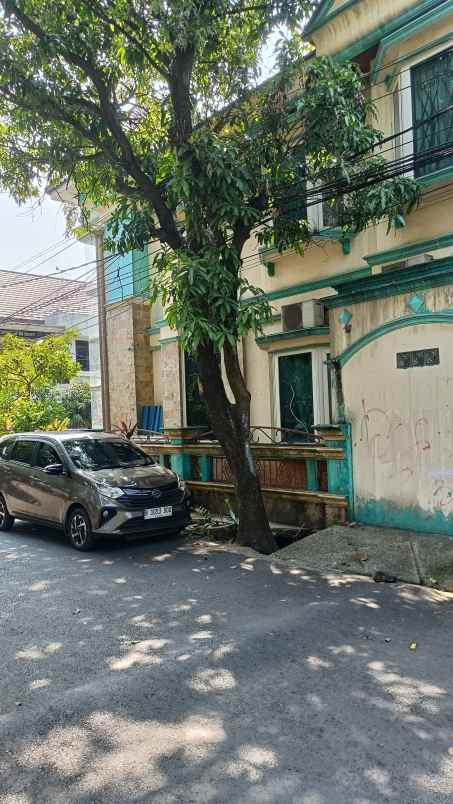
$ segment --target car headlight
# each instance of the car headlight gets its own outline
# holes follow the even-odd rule
[[[102,496],[108,499],[117,499],[123,496],[124,493],[122,489],[117,487],[111,486],[107,484],[103,483],[97,483],[97,488]]]

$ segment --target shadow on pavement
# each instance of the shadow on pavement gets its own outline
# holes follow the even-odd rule
[[[103,544],[95,553],[76,554],[58,533],[21,525],[0,540],[0,608],[2,671],[0,707],[0,804],[97,804],[130,802],[160,804],[277,802],[283,804],[417,804],[453,800],[452,654],[452,601],[436,591],[400,585],[389,588],[349,576],[323,576],[180,539]]]

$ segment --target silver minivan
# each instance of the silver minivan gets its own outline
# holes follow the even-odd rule
[[[63,528],[67,534],[73,547],[79,550],[90,550],[100,536],[140,533],[160,534],[180,532],[189,523],[189,499],[184,484],[174,472],[161,466],[134,444],[122,437],[102,432],[77,430],[54,433],[32,433],[8,435],[0,438],[0,530],[10,530],[16,518]]]

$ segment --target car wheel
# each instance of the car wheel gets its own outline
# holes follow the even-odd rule
[[[4,498],[0,493],[0,531],[8,531],[13,527],[14,523],[14,517],[9,514],[6,503]]]
[[[80,551],[87,551],[93,548],[96,540],[92,532],[90,521],[88,515],[82,507],[78,507],[71,510],[67,522],[67,531],[72,547]]]

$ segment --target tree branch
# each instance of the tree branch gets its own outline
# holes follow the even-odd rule
[[[103,121],[120,149],[124,162],[124,166],[140,188],[145,198],[153,207],[163,231],[163,239],[176,251],[182,246],[183,242],[172,213],[165,203],[156,185],[142,169],[132,147],[123,129],[114,105],[111,101],[109,88],[105,81],[101,70],[97,68],[91,59],[85,58],[67,47],[62,47],[62,54],[67,62],[79,68],[91,81],[98,94]],[[17,6],[14,0],[1,0],[6,12],[13,14],[26,30],[32,33],[42,42],[48,46],[51,42],[51,38],[43,28]]]

